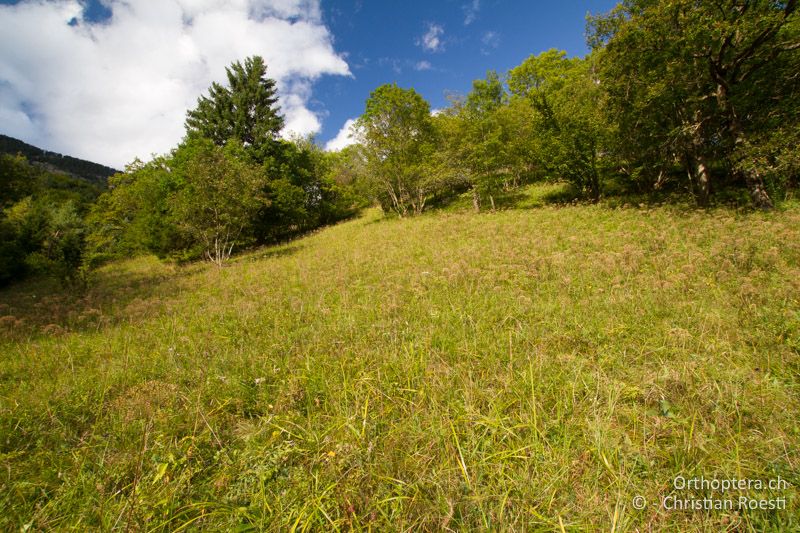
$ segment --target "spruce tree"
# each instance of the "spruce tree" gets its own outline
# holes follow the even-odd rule
[[[244,64],[237,61],[226,69],[229,86],[225,87],[215,82],[211,85],[208,96],[201,96],[195,109],[188,111],[185,125],[189,135],[195,134],[211,140],[216,145],[223,146],[231,139],[236,139],[260,157],[274,145],[285,122],[279,111],[275,80],[266,77],[267,66],[259,55],[245,59]]]

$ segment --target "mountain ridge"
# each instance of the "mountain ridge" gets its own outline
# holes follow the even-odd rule
[[[46,150],[7,135],[0,134],[0,153],[15,155],[20,154],[26,157],[29,162],[46,170],[65,173],[104,187],[107,185],[108,178],[119,171],[111,167],[90,161]]]

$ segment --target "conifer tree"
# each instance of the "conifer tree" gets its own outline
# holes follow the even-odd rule
[[[209,88],[209,95],[200,97],[196,108],[188,112],[185,124],[188,135],[196,134],[209,139],[219,146],[223,146],[231,139],[235,139],[256,154],[257,158],[263,158],[265,154],[275,143],[285,121],[279,112],[275,80],[266,77],[267,66],[260,56],[246,58],[243,64],[237,61],[226,69],[228,84],[227,88],[215,82]]]

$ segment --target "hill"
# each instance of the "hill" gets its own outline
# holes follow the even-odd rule
[[[29,162],[39,165],[46,170],[66,173],[86,180],[96,185],[106,187],[107,179],[118,171],[110,167],[54,152],[47,151],[11,137],[0,134],[0,152],[14,155],[21,154],[25,156]]]
[[[800,209],[796,204],[768,213],[662,207],[612,208],[601,205],[551,206],[486,213],[440,212],[409,219],[386,219],[373,212],[290,243],[241,256],[224,269],[196,263],[181,268],[146,257],[105,266],[87,293],[74,296],[33,280],[0,292],[3,338],[0,349],[0,529],[181,529],[288,529],[633,531],[794,530],[798,525],[800,468]],[[682,511],[663,507],[664,498],[783,499],[784,510]],[[675,479],[785,479],[790,487],[723,492],[682,488]]]

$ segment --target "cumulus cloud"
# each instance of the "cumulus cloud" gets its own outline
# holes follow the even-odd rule
[[[320,118],[308,108],[313,82],[322,75],[351,75],[347,63],[333,48],[331,35],[323,23],[319,0],[102,0],[112,14],[110,19],[95,23],[85,19],[82,3],[77,0],[32,0],[0,7],[0,127],[2,132],[52,150],[120,167],[134,158],[167,151],[181,140],[186,110],[193,107],[212,81],[225,81],[225,66],[255,54],[263,56],[268,66],[267,75],[276,79],[288,133],[303,135],[320,131]]]
[[[356,119],[348,119],[335,137],[326,143],[325,149],[329,151],[337,151],[342,149],[357,142],[355,129]]]
[[[424,71],[431,70],[432,66],[430,62],[429,62],[425,60],[417,62],[414,66],[414,69],[418,71]]]
[[[443,27],[439,25],[431,23],[428,23],[426,32],[417,40],[417,44],[425,50],[429,52],[438,52],[444,50],[444,43],[442,38],[444,33]]]
[[[467,26],[476,20],[478,13],[480,9],[480,0],[472,0],[472,1],[462,6],[464,13],[464,25]]]

